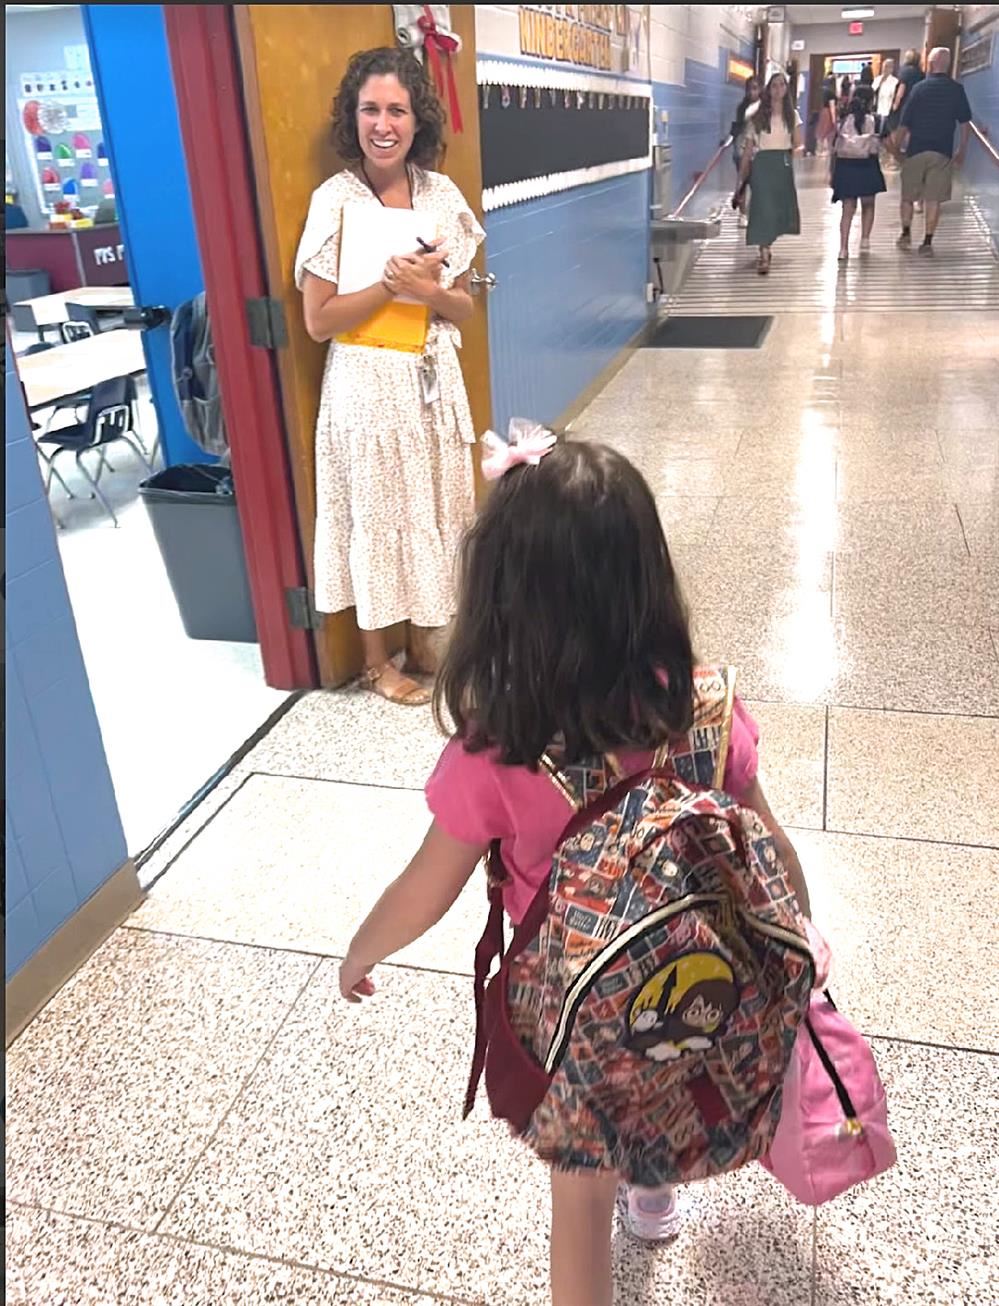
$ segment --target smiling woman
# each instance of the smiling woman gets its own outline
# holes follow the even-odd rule
[[[429,691],[412,678],[436,672],[429,632],[447,624],[456,608],[454,563],[461,538],[475,511],[471,450],[475,437],[457,355],[461,324],[473,311],[467,276],[483,233],[467,202],[451,181],[433,169],[443,153],[444,112],[420,64],[410,52],[384,48],[354,56],[333,103],[334,142],[347,167],[315,191],[295,266],[306,326],[313,339],[332,342],[324,378],[316,440],[317,517],[315,555],[316,607],[331,614],[355,606],[364,646],[366,685],[379,695],[411,707],[429,702]],[[357,281],[357,267],[368,267],[376,230],[408,231],[411,248],[380,259]],[[408,622],[408,663],[401,673],[390,659],[385,630],[399,622]],[[416,224],[406,222],[405,212],[421,215]],[[385,210],[401,210],[397,224]]]

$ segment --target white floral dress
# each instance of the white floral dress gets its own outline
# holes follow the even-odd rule
[[[425,349],[435,360],[440,397],[426,404],[421,383],[421,355],[395,350],[334,342],[329,346],[316,433],[315,605],[319,611],[333,613],[354,606],[361,630],[378,630],[405,619],[423,627],[445,626],[456,610],[456,562],[462,537],[475,512],[471,450],[475,436],[457,353],[461,336],[457,326],[432,315]],[[342,209],[345,202],[380,203],[354,172],[342,171],[315,190],[296,260],[296,282],[301,289],[305,270],[329,282],[337,282]],[[437,235],[446,242],[449,266],[441,271],[445,288],[468,271],[484,233],[458,188],[443,174],[413,169],[413,209],[433,215]]]

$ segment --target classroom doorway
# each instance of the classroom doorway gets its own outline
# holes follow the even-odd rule
[[[9,6],[7,10],[7,195],[24,216],[24,225],[8,235],[6,278],[11,342],[39,456],[39,467],[130,854],[140,856],[286,700],[288,691],[267,686],[258,643],[188,637],[139,486],[167,465],[212,461],[188,438],[172,396],[169,313],[203,287],[161,6],[132,6]],[[152,309],[142,330],[126,323],[136,308]],[[100,445],[92,441],[98,431],[118,437]],[[137,171],[136,160],[144,149],[148,171]]]

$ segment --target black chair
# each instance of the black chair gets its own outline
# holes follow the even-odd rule
[[[108,446],[117,442],[126,444],[139,459],[151,476],[153,468],[136,438],[134,429],[135,385],[131,377],[125,376],[98,383],[93,388],[84,422],[46,433],[38,439],[39,450],[50,472],[45,485],[48,491],[53,477],[58,475],[54,462],[61,453],[72,452],[81,473],[91,486],[94,494],[117,528],[117,517],[99,485],[100,476],[106,462],[105,456]],[[92,475],[83,460],[84,454],[92,450],[97,451],[99,459],[96,475]],[[51,454],[46,451],[46,446],[53,448]]]
[[[91,335],[99,335],[103,329],[97,310],[88,306],[71,302],[67,302],[66,306],[69,322],[85,323],[90,329]]]
[[[70,320],[60,324],[60,333],[64,344],[74,343],[91,337],[96,334],[88,322]]]
[[[78,421],[82,420],[80,413],[88,406],[90,399],[90,391],[83,391],[71,396],[66,396],[56,401],[52,406],[52,411],[45,427],[47,431],[57,413],[68,410],[73,411]],[[31,345],[22,351],[20,356],[28,356],[47,351],[56,346],[51,342],[40,342]],[[31,417],[31,423],[34,430],[42,429],[41,424],[37,423]]]

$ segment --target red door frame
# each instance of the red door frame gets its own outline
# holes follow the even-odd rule
[[[267,295],[236,44],[229,5],[163,5],[163,9],[207,296],[211,314],[224,417],[230,436],[233,472],[238,488],[238,507],[265,674],[268,684],[285,689],[317,687],[319,680],[312,634],[291,627],[285,591],[307,586],[296,514],[276,369],[271,351],[251,345],[245,301]]]

